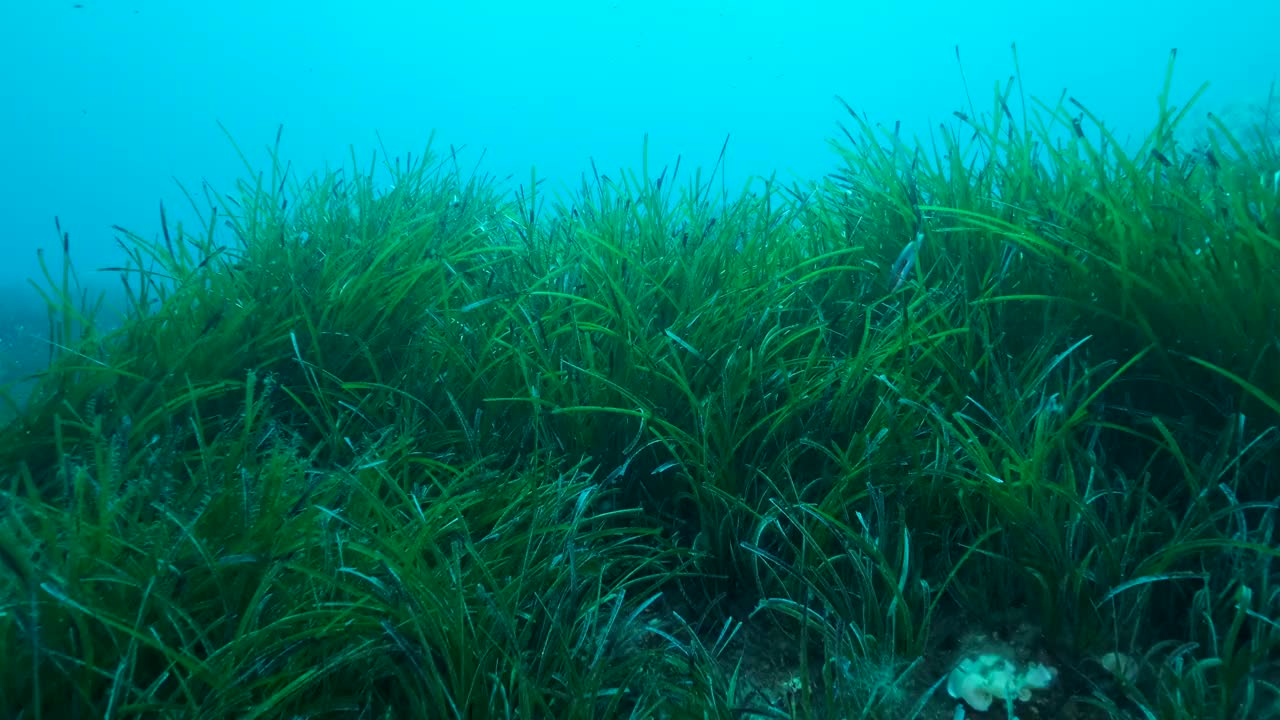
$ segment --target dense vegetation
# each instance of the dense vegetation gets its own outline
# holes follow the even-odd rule
[[[921,145],[855,116],[838,148],[844,169],[814,184],[726,194],[716,171],[589,175],[573,198],[548,203],[535,182],[513,196],[435,153],[298,179],[279,160],[231,193],[193,192],[203,228],[168,227],[154,241],[123,231],[126,321],[99,331],[70,261],[46,258],[54,360],[0,431],[0,631],[6,649],[0,691],[5,717],[454,717],[953,717],[944,679],[965,652],[995,647],[1057,668],[1054,686],[1016,709],[1024,717],[1255,718],[1280,716],[1280,579],[1276,573],[1280,388],[1280,151],[1266,128],[1213,128],[1195,148],[1174,140],[1187,111],[1160,95],[1158,120],[1140,147],[1124,147],[1075,100],[1024,103],[1011,82],[986,113],[968,113]],[[1132,675],[1099,659],[1131,659]]]

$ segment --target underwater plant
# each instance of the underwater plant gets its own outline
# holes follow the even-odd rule
[[[157,240],[122,229],[124,320],[103,328],[98,303],[81,291],[66,242],[61,267],[45,266],[50,358],[0,429],[0,626],[6,642],[0,703],[14,717],[653,717],[956,717],[947,679],[971,658],[998,657],[1020,671],[1021,685],[984,680],[986,714],[1083,718],[1272,718],[1280,698],[1280,589],[1274,580],[1280,436],[1280,185],[1280,148],[1219,131],[1199,150],[1175,140],[1193,104],[1174,105],[1166,82],[1150,137],[1128,149],[1080,101],[1024,102],[1016,81],[998,90],[988,114],[965,113],[928,143],[912,143],[856,114],[835,149],[843,169],[814,183],[716,191],[721,166],[687,176],[674,167],[585,177],[573,197],[549,201],[535,179],[512,195],[432,151],[299,178],[273,147],[271,168],[229,192],[191,193],[197,229],[162,222]]]

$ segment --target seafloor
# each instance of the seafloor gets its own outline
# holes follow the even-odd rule
[[[1125,145],[1073,100],[1023,114],[1007,92],[921,143],[853,116],[835,149],[842,169],[816,182],[726,187],[720,167],[589,174],[569,197],[471,174],[449,153],[386,158],[375,170],[296,176],[280,155],[232,192],[195,192],[199,222],[118,233],[126,257],[106,274],[76,266],[73,241],[45,252],[41,292],[8,288],[0,336],[7,401],[0,433],[0,716],[16,718],[1134,718],[1280,718],[1280,582],[1276,530],[1280,484],[1280,153],[1270,121],[1231,127],[1210,117],[1193,140],[1176,130],[1192,113],[1163,103],[1145,141]]]

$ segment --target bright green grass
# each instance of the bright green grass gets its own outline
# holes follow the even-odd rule
[[[278,162],[231,193],[193,198],[201,228],[167,227],[158,242],[124,231],[127,320],[112,332],[97,331],[66,254],[39,285],[48,299],[55,361],[0,433],[0,630],[6,645],[0,702],[15,717],[743,717],[949,717],[955,704],[938,689],[966,632],[1037,628],[1033,646],[1061,670],[1040,714],[1076,709],[1076,717],[1253,718],[1273,716],[1280,697],[1280,587],[1275,583],[1280,352],[1280,156],[1272,142],[1218,129],[1206,154],[1172,143],[1185,112],[1162,92],[1151,137],[1130,151],[1071,99],[1014,113],[1011,84],[983,117],[969,117],[928,144],[910,144],[854,116],[839,175],[815,184],[724,196],[713,172],[688,178],[675,169],[586,178],[575,196],[551,202],[532,184],[512,200],[433,153],[387,163],[394,189],[374,190],[374,167],[299,179]],[[759,645],[803,679],[785,701],[760,700]],[[1110,681],[1094,659],[1113,650],[1138,658],[1142,672],[1131,686]],[[899,282],[891,270],[918,231],[922,244]]]

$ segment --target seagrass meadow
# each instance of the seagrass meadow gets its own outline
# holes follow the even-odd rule
[[[124,319],[103,329],[94,295],[82,293],[72,242],[47,255],[39,287],[48,303],[48,366],[9,397],[0,439],[0,715],[7,718],[1146,718],[1280,718],[1280,581],[1276,529],[1280,488],[1280,153],[1272,127],[1210,127],[1197,143],[1180,141],[1179,125],[1207,114],[1158,90],[1149,135],[1125,144],[1074,99],[1025,103],[1012,80],[984,111],[966,113],[915,142],[852,113],[834,146],[842,169],[814,183],[725,188],[720,166],[694,173],[678,167],[586,176],[575,193],[552,198],[536,181],[511,194],[443,152],[360,160],[345,170],[299,177],[280,156],[233,189],[190,192],[199,227],[160,224],[152,239],[122,229]],[[967,657],[999,657],[1024,674],[1020,693],[956,676]]]

